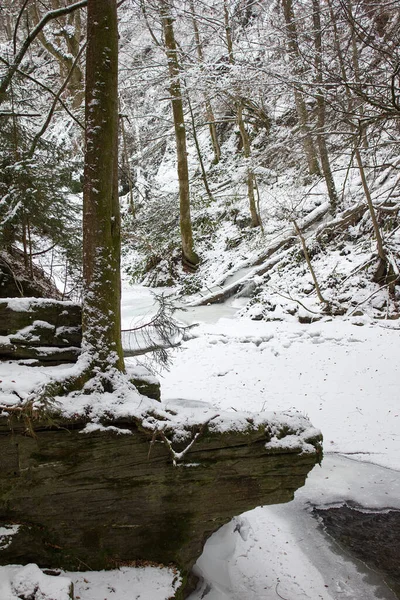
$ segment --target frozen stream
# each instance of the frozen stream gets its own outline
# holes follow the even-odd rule
[[[128,329],[134,325],[136,321],[144,320],[152,314],[155,309],[154,296],[151,289],[138,285],[123,287],[121,308],[122,312],[122,329]],[[224,317],[233,317],[237,311],[239,306],[228,304],[216,304],[208,306],[182,306],[182,310],[177,309],[175,316],[184,323],[190,325],[196,322],[209,323],[214,323]],[[158,293],[169,293],[168,287],[156,290],[152,290]]]
[[[316,467],[293,502],[284,505],[261,507],[241,516],[218,531],[208,542],[197,566],[198,573],[203,579],[202,587],[192,594],[190,600],[271,600],[275,598],[321,600],[397,598],[380,577],[359,561],[352,559],[327,536],[311,513],[312,507],[339,505],[347,502],[376,510],[391,508],[400,509],[400,435],[398,403],[398,360],[400,344],[398,331],[365,321],[335,321],[302,326],[295,322],[264,323],[232,318],[238,307],[230,304],[191,308],[177,317],[188,323],[199,322],[193,338],[183,344],[182,349],[174,351],[171,370],[162,374],[163,402],[172,402],[177,396],[207,402],[225,410],[301,410],[324,432],[326,455],[321,468]],[[136,286],[123,293],[123,327],[128,328],[137,317],[151,312],[152,296],[148,289]]]
[[[400,508],[400,473],[370,464],[366,464],[335,455],[326,455],[321,469],[317,467],[310,475],[305,486],[297,492],[295,500],[288,504],[261,507],[238,517],[239,526],[233,521],[222,528],[207,542],[204,553],[198,562],[197,573],[205,578],[202,587],[190,596],[190,600],[205,598],[209,600],[270,600],[281,597],[290,600],[299,598],[329,600],[351,599],[356,600],[371,600],[378,598],[393,600],[398,597],[384,584],[381,576],[375,573],[360,561],[350,558],[346,552],[324,533],[316,518],[311,515],[312,505],[323,506],[341,503],[346,499],[371,508],[392,507]]]

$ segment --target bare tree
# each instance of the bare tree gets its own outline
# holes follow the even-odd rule
[[[181,71],[174,31],[170,0],[160,0],[159,4],[165,45],[165,52],[167,57],[170,82],[169,88],[171,99],[174,123],[176,145],[180,203],[180,225],[182,249],[182,263],[190,271],[195,271],[199,262],[199,258],[194,249],[190,207],[190,195],[186,137],[186,131],[180,75]]]
[[[71,13],[87,5],[87,0],[81,0],[71,5],[50,11],[49,11],[44,15],[34,28],[27,36],[18,52],[16,52],[12,62],[8,66],[5,73],[0,82],[0,104],[6,100],[6,93],[9,86],[14,75],[17,71],[29,48],[32,43],[39,35],[47,24],[52,20]]]
[[[207,90],[204,95],[206,113],[214,155],[214,161],[217,165],[221,156],[221,151],[216,128],[214,112]],[[192,20],[195,42],[198,59],[203,72],[204,70],[203,65],[204,59],[201,38],[194,4],[194,0],[190,0],[190,8],[192,15]]]
[[[300,131],[303,137],[303,141],[304,149],[308,165],[309,174],[319,174],[320,172],[317,155],[310,129],[308,112],[304,97],[304,92],[298,84],[294,89],[294,93],[296,108],[300,126]],[[282,0],[282,5],[285,23],[286,23],[286,31],[288,50],[293,62],[293,73],[297,76],[301,75],[298,66],[300,54],[297,29],[292,0]]]
[[[257,205],[255,197],[255,192],[257,185],[254,171],[251,162],[251,148],[250,139],[243,116],[243,110],[245,101],[235,89],[233,92],[236,116],[238,126],[243,148],[243,153],[246,163],[246,176],[247,190],[252,227],[259,227],[262,223],[257,209]],[[231,66],[235,65],[235,60],[233,48],[233,41],[231,23],[227,0],[223,0],[224,20],[225,28],[226,44],[228,52],[228,59]]]
[[[322,170],[326,184],[331,206],[331,211],[335,213],[338,203],[338,199],[334,179],[332,173],[326,140],[326,105],[323,76],[322,45],[321,12],[320,0],[312,0],[313,12],[314,43],[315,55],[315,78],[317,86],[316,92],[317,110],[317,140]]]

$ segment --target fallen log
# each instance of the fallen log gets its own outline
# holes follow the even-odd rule
[[[249,267],[249,273],[230,285],[226,286],[217,292],[210,294],[191,304],[193,306],[198,305],[198,306],[221,303],[238,293],[255,277],[264,275],[277,264],[280,260],[286,256],[288,250],[299,240],[293,228],[287,235],[268,246],[267,250],[257,257],[257,258]],[[323,241],[329,241],[338,231],[354,225],[360,221],[367,210],[366,204],[360,204],[343,212],[336,218],[319,226],[315,232],[315,239],[320,242]],[[323,205],[304,219],[301,225],[302,234],[307,231],[324,217],[329,211],[329,206]],[[258,266],[261,268],[254,268]]]
[[[319,227],[316,232],[316,237],[317,241],[329,241],[336,235],[337,231],[346,229],[347,227],[356,225],[362,218],[369,208],[364,203],[352,208],[345,211],[338,217]]]
[[[229,285],[227,285],[217,292],[208,295],[190,304],[190,306],[200,306],[221,303],[225,301],[239,292],[256,276],[262,276],[272,268],[286,255],[286,251],[290,249],[298,240],[294,227],[291,227],[289,231],[285,236],[270,244],[266,250],[258,256],[253,262],[248,265],[250,271],[239,280]],[[309,229],[318,222],[329,212],[330,208],[328,204],[324,204],[316,209],[301,221],[301,227],[303,232]],[[282,251],[279,255],[274,256],[278,251]]]

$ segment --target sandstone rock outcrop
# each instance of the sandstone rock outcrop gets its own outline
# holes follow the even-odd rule
[[[75,362],[80,352],[81,338],[81,307],[74,303],[51,299],[23,298],[8,298],[0,301],[0,360],[13,359],[34,360],[41,364],[59,364],[65,362]]]
[[[257,506],[291,501],[296,489],[303,485],[308,473],[321,457],[320,435],[313,429],[293,430],[286,424],[280,428],[248,424],[247,430],[214,431],[207,426],[179,464],[174,467],[168,444],[144,431],[131,419],[110,422],[113,428],[85,433],[85,420],[81,418],[57,423],[33,421],[34,437],[28,436],[24,424],[17,421],[11,424],[4,416],[0,421],[0,526],[11,524],[20,526],[17,533],[10,538],[9,545],[0,551],[0,562],[4,564],[34,562],[44,567],[65,567],[71,569],[108,569],[137,559],[177,565],[184,577],[184,586],[177,597],[183,598],[190,586],[190,571],[209,536],[232,517]],[[174,445],[177,452],[187,445],[187,441]],[[124,434],[118,434],[118,428],[124,429]]]

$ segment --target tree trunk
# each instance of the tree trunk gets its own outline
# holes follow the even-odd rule
[[[209,187],[207,175],[205,168],[200,146],[197,135],[195,119],[193,109],[191,103],[189,92],[187,90],[187,100],[191,122],[193,139],[194,141],[198,157],[204,185],[206,191],[210,201],[213,202],[214,200],[210,187]]]
[[[226,39],[227,44],[229,64],[233,65],[234,63],[233,46],[232,31],[229,14],[227,0],[224,0],[223,4],[224,14],[224,19]]]
[[[255,199],[255,186],[254,173],[250,162],[251,158],[251,153],[249,136],[243,119],[243,108],[242,103],[238,100],[237,107],[237,111],[238,125],[243,145],[243,152],[247,165],[247,184],[249,204],[251,219],[251,223],[252,227],[257,227],[261,224]]]
[[[338,202],[338,199],[330,164],[329,156],[326,143],[325,118],[326,108],[325,95],[323,89],[322,60],[322,42],[320,8],[320,0],[312,0],[313,4],[314,45],[315,47],[315,67],[317,87],[317,92],[316,96],[317,102],[317,114],[318,126],[317,139],[322,169],[326,184],[331,206],[331,212],[335,214]]]
[[[303,143],[309,172],[311,175],[320,173],[317,155],[313,140],[310,132],[308,120],[308,113],[302,90],[296,88],[294,92],[296,109],[300,125],[300,130],[303,135]],[[296,64],[300,57],[298,42],[297,31],[294,15],[292,0],[282,0],[283,12],[286,25],[286,32],[289,52],[294,62],[294,72],[298,74],[299,70]]]
[[[247,174],[246,176],[251,223],[252,227],[256,227],[261,226],[261,221],[257,209],[257,205],[255,199],[255,190],[256,186],[254,173],[250,163],[251,151],[250,140],[243,118],[243,100],[235,98],[235,110],[237,117],[237,121],[243,147],[243,154],[247,164]],[[224,18],[229,65],[235,65],[235,59],[233,51],[233,44],[227,0],[224,0]]]
[[[118,163],[118,37],[116,0],[88,0],[87,38],[85,141],[85,154],[83,212],[83,262],[84,294],[82,324],[83,328],[83,350],[102,373],[111,369],[124,370],[124,365],[121,340],[120,305],[120,220],[117,173]]]
[[[133,196],[133,186],[131,170],[129,162],[127,146],[126,134],[124,120],[125,116],[121,114],[120,118],[120,122],[122,142],[123,149],[122,158],[122,166],[124,171],[124,175],[127,177],[129,190],[129,209],[131,214],[135,215],[135,208]]]
[[[362,159],[360,151],[357,145],[356,145],[354,150],[358,168],[360,175],[363,187],[364,192],[369,210],[373,226],[377,244],[377,252],[380,259],[386,264],[387,262],[387,256],[384,248],[382,236],[380,230],[379,225],[376,214],[368,184]]]
[[[214,164],[218,164],[220,159],[221,153],[216,127],[214,114],[210,100],[206,91],[204,95],[205,99],[206,116],[208,123],[214,154]],[[195,40],[197,53],[201,69],[204,70],[203,65],[203,54],[198,25],[195,11],[194,0],[190,0],[190,8],[192,15],[192,20]]]
[[[376,214],[366,176],[363,162],[359,147],[360,136],[355,139],[354,149],[354,153],[361,179],[364,192],[371,218],[377,244],[377,252],[379,259],[379,265],[374,278],[379,284],[386,280],[390,283],[393,275],[391,266],[389,264]],[[347,82],[347,76],[343,53],[340,44],[338,32],[331,2],[328,0],[329,8],[334,31],[334,42],[343,82]],[[346,84],[345,88],[348,106],[347,108],[349,116],[348,121],[349,121],[350,129],[355,136],[356,133],[356,127],[352,119],[355,108],[355,100],[350,89]],[[353,66],[357,71],[357,61],[354,65],[354,53],[353,55]],[[365,132],[360,132],[361,137]],[[351,35],[354,35],[352,31]]]
[[[169,0],[160,0],[160,9],[165,45],[165,51],[167,56],[170,82],[169,90],[171,94],[177,154],[179,187],[180,205],[180,223],[182,250],[182,263],[189,270],[195,270],[199,262],[199,258],[193,248],[193,238],[190,211],[190,202],[189,179],[186,140],[186,132],[180,78],[180,67],[173,27],[173,19],[171,14]]]
[[[352,62],[354,73],[355,82],[360,89],[361,87],[360,67],[359,62],[359,54],[354,27],[354,20],[352,2],[351,0],[348,0],[347,12],[349,19],[349,25],[351,38],[352,58]],[[356,104],[358,110],[360,115],[359,122],[361,123],[363,119],[364,115],[364,108],[363,103],[361,99],[359,99]],[[362,141],[364,148],[368,148],[368,140],[365,128],[361,132],[362,137]]]
[[[300,239],[303,251],[304,256],[308,266],[314,283],[317,296],[320,302],[327,304],[327,303],[323,296],[314,270],[312,264],[308,251],[304,235],[302,233],[296,221],[297,220],[293,220],[293,224],[296,232]]]

